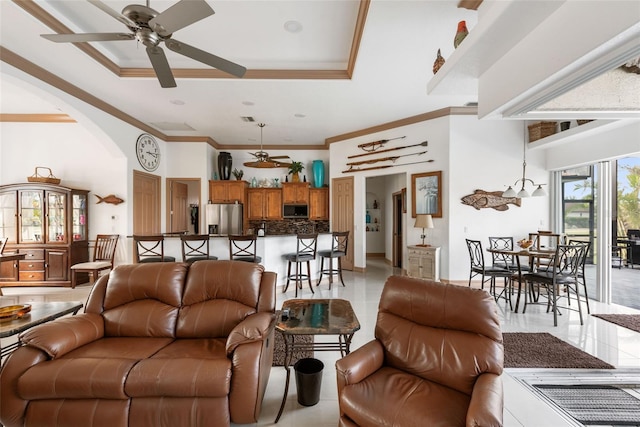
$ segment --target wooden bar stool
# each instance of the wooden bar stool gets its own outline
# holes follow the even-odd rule
[[[180,235],[182,251],[182,262],[191,263],[201,260],[217,260],[217,257],[209,254],[210,244],[209,235],[206,234],[202,235]]]
[[[175,257],[171,256],[164,256],[164,235],[148,235],[144,236],[138,235],[134,235],[135,249],[135,257],[137,263],[162,262],[175,262]]]
[[[310,261],[316,259],[318,233],[314,233],[310,234],[297,234],[297,252],[284,255],[284,257],[288,262],[287,282],[283,290],[283,293],[287,291],[290,281],[291,280],[295,280],[295,286],[296,288],[295,297],[298,297],[298,288],[302,289],[302,280],[308,280],[309,289],[314,293],[311,282],[311,278]],[[306,263],[307,270],[306,274],[302,273],[302,263]],[[295,264],[295,273],[291,275],[292,264]]]
[[[229,235],[229,242],[230,260],[235,260],[249,262],[260,263],[263,259],[256,254],[257,248],[257,237],[254,233],[253,235]]]
[[[316,287],[320,284],[323,274],[328,274],[329,278],[329,290],[331,289],[333,280],[333,275],[337,274],[343,286],[345,286],[342,275],[342,267],[341,260],[347,253],[349,231],[344,232],[332,232],[332,245],[331,249],[318,251],[318,254],[321,258],[320,275]],[[329,258],[329,268],[324,270],[324,259]],[[333,259],[337,258],[337,269],[333,269]]]

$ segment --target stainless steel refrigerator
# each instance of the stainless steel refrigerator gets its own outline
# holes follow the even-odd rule
[[[238,234],[243,234],[243,205],[238,203],[231,204],[206,204],[206,220],[208,233],[212,235],[220,235],[222,236]]]

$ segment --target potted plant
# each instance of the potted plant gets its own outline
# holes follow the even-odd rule
[[[292,182],[300,182],[299,174],[304,168],[303,162],[299,162],[293,161],[289,167],[288,169],[290,174],[292,175]]]
[[[232,173],[236,179],[237,180],[241,180],[243,176],[244,172],[241,170],[236,169],[238,168],[234,168],[232,172]]]

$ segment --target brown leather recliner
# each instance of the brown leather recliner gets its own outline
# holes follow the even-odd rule
[[[22,345],[8,359],[0,372],[0,422],[6,426],[168,426],[228,426],[231,422],[243,424],[257,422],[273,359],[273,338],[275,323],[275,273],[265,272],[261,265],[236,261],[200,261],[191,265],[179,263],[159,263],[122,265],[97,281],[90,294],[84,313],[50,322],[31,329],[21,335]]]
[[[503,351],[502,336],[495,301],[486,291],[398,276],[391,276],[385,284],[380,300],[374,339],[336,362],[340,417],[339,426],[403,427],[412,426],[501,426],[503,417],[503,390],[500,376],[503,369]]]

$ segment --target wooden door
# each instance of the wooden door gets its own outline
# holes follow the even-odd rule
[[[153,234],[157,234],[161,232],[161,214],[160,193],[161,181],[159,176],[133,170],[133,188],[134,192],[133,205],[133,234],[148,235]]]
[[[336,178],[332,179],[332,220],[331,225],[332,231],[350,231],[347,255],[342,261],[342,268],[348,270],[353,270],[354,264],[354,193],[354,181],[353,177],[346,177],[342,178]]]
[[[63,249],[57,250],[51,250],[47,249],[45,255],[45,260],[46,264],[45,273],[46,275],[45,280],[52,281],[64,281],[68,280],[67,276],[69,268],[68,261],[68,251]]]
[[[172,181],[171,183],[170,210],[171,219],[170,224],[170,232],[184,232],[188,231],[189,204],[188,201],[188,185],[182,182]]]

